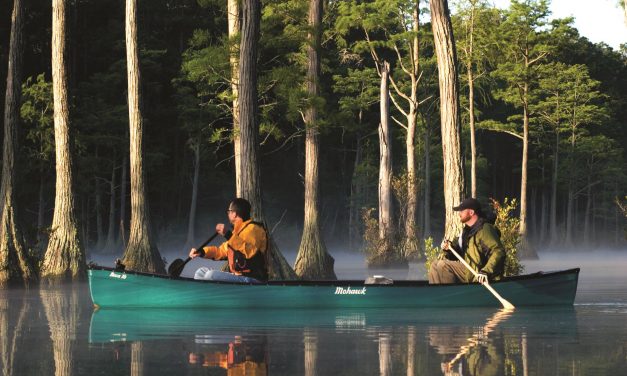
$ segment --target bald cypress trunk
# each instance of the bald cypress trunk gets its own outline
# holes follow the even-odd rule
[[[12,18],[6,91],[4,111],[4,129],[2,171],[0,194],[0,211],[0,285],[9,282],[26,282],[36,278],[33,266],[27,256],[27,252],[21,232],[15,217],[17,212],[14,194],[15,178],[15,153],[17,145],[17,133],[19,118],[19,109],[21,90],[22,30],[22,22],[24,10],[21,0],[14,0]]]
[[[229,46],[229,60],[231,75],[230,83],[232,95],[233,131],[234,158],[235,162],[236,178],[236,195],[241,198],[241,182],[242,158],[239,139],[240,135],[240,121],[239,98],[239,47],[237,41],[240,31],[240,9],[239,0],[227,0],[227,15]]]
[[[305,200],[303,233],[295,265],[295,271],[298,276],[304,279],[337,279],[333,269],[335,260],[328,253],[320,231],[319,215],[319,170],[318,166],[319,156],[319,146],[318,113],[315,103],[315,99],[319,94],[318,86],[320,67],[320,59],[319,55],[323,6],[322,0],[310,0],[309,7],[308,61],[307,82],[307,89],[310,100],[310,105],[305,111],[306,138],[305,143]]]
[[[444,204],[446,213],[445,222],[445,238],[450,239],[458,235],[461,229],[461,224],[457,215],[451,209],[461,201],[464,188],[464,180],[461,147],[461,125],[459,111],[459,90],[457,70],[455,44],[447,0],[430,0],[430,6],[433,32],[438,69],[440,96],[440,110],[443,157],[444,195]]]
[[[259,35],[261,4],[260,0],[242,0],[242,24],[240,44],[239,75],[240,134],[237,140],[242,159],[241,169],[235,172],[239,174],[238,180],[240,187],[237,192],[239,196],[248,200],[252,207],[252,216],[256,221],[265,222],[263,210],[261,195],[258,159],[258,137],[259,127],[257,113],[257,48]],[[296,275],[270,237],[268,248],[269,279],[295,279]]]
[[[405,232],[405,238],[402,246],[404,255],[408,259],[420,258],[420,245],[418,239],[417,214],[418,202],[418,182],[416,170],[415,151],[415,143],[417,122],[418,106],[418,89],[420,69],[419,60],[419,42],[418,38],[419,26],[419,1],[417,1],[413,12],[413,30],[416,34],[412,42],[411,86],[411,91],[409,105],[406,139],[407,177],[407,183],[406,188],[407,192]]]
[[[380,84],[380,121],[378,133],[379,133],[379,171],[378,194],[379,199],[378,216],[379,233],[377,244],[373,254],[368,258],[367,263],[369,267],[380,267],[395,266],[399,264],[407,265],[405,259],[400,257],[400,255],[395,248],[395,243],[392,218],[392,139],[389,121],[389,71],[390,67],[388,62],[384,61],[381,65],[380,73],[381,77]]]
[[[131,215],[129,241],[125,251],[123,261],[129,269],[147,272],[165,273],[164,263],[155,244],[151,228],[148,204],[146,198],[145,182],[143,164],[143,121],[141,109],[141,91],[140,87],[141,79],[139,61],[139,51],[137,43],[137,0],[126,0],[126,40],[127,62],[128,96],[130,147],[131,206]]]
[[[85,274],[85,252],[79,236],[76,218],[73,185],[72,157],[70,149],[70,121],[68,99],[68,81],[66,72],[67,62],[66,39],[66,0],[53,0],[52,40],[52,73],[54,104],[54,121],[56,172],[55,205],[50,237],[41,272],[41,276],[66,276],[74,278],[83,278]]]

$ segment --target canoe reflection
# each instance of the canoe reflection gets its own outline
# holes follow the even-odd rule
[[[270,370],[306,375],[325,374],[333,367],[338,373],[391,375],[396,374],[490,375],[511,374],[528,374],[527,338],[531,338],[542,347],[545,342],[552,350],[552,338],[573,342],[577,341],[576,316],[573,309],[520,309],[513,312],[488,309],[370,310],[212,310],[102,309],[92,313],[89,341],[95,343],[129,341],[147,344],[153,340],[157,344],[175,344],[186,349],[179,357],[188,367],[200,370],[218,367],[234,374],[243,370],[249,374],[264,374]]]

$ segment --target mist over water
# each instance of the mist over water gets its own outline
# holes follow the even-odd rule
[[[243,370],[253,375],[531,375],[620,375],[627,369],[627,251],[596,251],[572,253],[545,250],[539,252],[540,259],[524,261],[525,273],[581,267],[577,296],[573,307],[518,308],[510,313],[497,307],[403,310],[392,308],[372,310],[281,310],[142,310],[93,309],[87,283],[76,283],[54,288],[46,285],[29,289],[14,288],[0,291],[0,345],[3,375],[127,375],[221,375]],[[365,255],[330,248],[338,278],[360,280],[379,273],[393,279],[426,279],[423,263],[411,263],[407,269],[369,270],[365,263]],[[168,262],[187,256],[188,250],[175,246],[159,249]],[[183,274],[190,277],[201,265],[220,269],[222,262],[193,260]],[[88,259],[109,267],[120,254],[104,255],[91,254]],[[290,265],[294,263],[296,251],[282,250]]]

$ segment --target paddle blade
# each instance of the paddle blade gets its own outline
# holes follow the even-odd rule
[[[186,262],[181,259],[176,259],[169,265],[168,270],[168,274],[173,277],[179,277],[183,270],[186,263]]]

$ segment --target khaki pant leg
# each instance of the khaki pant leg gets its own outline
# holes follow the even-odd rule
[[[448,283],[455,283],[464,282],[466,268],[458,261],[454,261],[446,259],[442,260],[438,260],[434,263],[432,265],[429,271],[429,281],[431,284]]]

